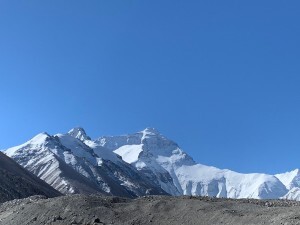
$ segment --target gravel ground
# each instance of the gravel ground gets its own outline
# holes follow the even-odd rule
[[[132,225],[143,224],[181,224],[222,225],[226,224],[230,225],[271,224],[285,225],[300,224],[300,202],[280,200],[254,200],[246,199],[240,200],[211,198],[205,197],[179,197],[157,196],[143,197],[136,199],[130,199],[115,197],[107,197],[91,195],[73,195],[48,199],[42,196],[35,196],[25,199],[6,202],[0,205],[0,225],[73,225],[77,224],[86,225],[113,224],[128,224]]]

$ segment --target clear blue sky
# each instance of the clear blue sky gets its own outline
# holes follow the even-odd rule
[[[23,143],[39,132],[46,131],[51,134],[66,132],[72,127],[83,126],[91,137],[130,133],[153,126],[175,141],[199,163],[245,172],[255,172],[278,173],[300,167],[300,1],[263,1],[215,1],[133,0],[106,1],[94,0],[88,1],[66,0],[40,1],[34,0],[26,1],[2,0],[0,4],[0,138],[0,149]]]

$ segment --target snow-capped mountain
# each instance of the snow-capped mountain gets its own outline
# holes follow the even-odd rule
[[[100,193],[104,194],[131,197],[150,194],[166,194],[161,188],[154,183],[142,177],[135,168],[124,161],[114,153],[103,147],[99,146],[88,138],[82,128],[76,128],[65,134],[58,134],[52,136],[46,133],[39,134],[29,141],[22,145],[8,149],[4,152],[25,168],[39,177],[56,189],[65,194],[82,193]]]
[[[246,198],[269,199],[283,198],[300,200],[300,171],[296,170],[282,174],[271,175],[258,173],[244,174],[225,169],[221,169],[197,163],[174,142],[168,139],[153,128],[149,128],[131,135],[113,136],[106,136],[92,140],[82,128],[74,128],[66,134],[57,134],[52,136],[46,133],[39,134],[25,144],[5,150],[5,153],[27,169],[63,193],[69,194],[76,193],[93,193],[97,192],[106,194],[132,197],[150,194],[193,195],[199,195],[234,198]]]
[[[100,145],[110,149],[122,157],[123,160],[135,166],[137,170],[147,175],[162,187],[167,192],[173,195],[203,195],[233,198],[256,198],[261,199],[280,198],[299,199],[300,194],[298,170],[293,172],[281,175],[272,175],[255,173],[251,174],[243,174],[228,170],[224,170],[209,166],[204,165],[197,163],[189,156],[174,142],[169,140],[153,128],[148,128],[145,130],[132,135],[128,135],[109,137],[102,137],[96,140]]]

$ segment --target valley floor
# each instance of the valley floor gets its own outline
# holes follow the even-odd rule
[[[108,197],[92,195],[72,195],[47,199],[42,196],[36,196],[20,200],[15,200],[0,204],[0,225],[66,225],[118,224],[126,224],[130,225],[145,224],[179,224],[222,225],[226,224],[230,225],[267,224],[289,225],[300,224],[300,202],[280,200],[247,200],[222,199],[203,197],[179,197],[157,196],[142,197],[137,199],[128,199],[116,197]]]

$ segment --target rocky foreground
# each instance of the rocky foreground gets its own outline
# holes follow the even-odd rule
[[[79,195],[73,195],[47,199],[42,196],[36,196],[20,200],[14,200],[0,205],[0,225],[39,225],[43,224],[60,225],[82,224],[80,225],[106,224],[199,224],[203,225],[222,224],[235,225],[239,224],[243,225],[252,224],[274,224],[283,225],[300,224],[300,202],[279,200],[271,201],[222,199],[202,197],[179,197],[157,196],[143,197],[136,199],[130,199],[115,197],[111,197]]]

